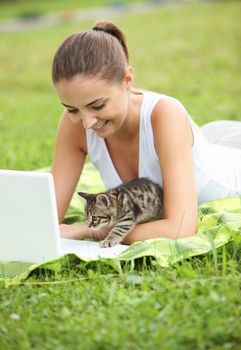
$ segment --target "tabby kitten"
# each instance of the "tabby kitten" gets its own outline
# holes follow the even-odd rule
[[[82,192],[78,192],[78,195],[86,199],[85,212],[88,226],[94,230],[98,230],[105,227],[111,228],[110,232],[104,240],[100,242],[100,247],[111,247],[121,242],[124,238],[136,224],[145,222],[160,218],[162,215],[162,190],[160,186],[147,178],[140,178],[122,184],[116,188],[110,189],[103,193],[95,194],[90,194]]]

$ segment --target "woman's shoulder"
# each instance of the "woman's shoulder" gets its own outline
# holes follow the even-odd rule
[[[163,120],[163,122],[168,123],[178,122],[180,123],[183,121],[187,122],[188,118],[188,114],[185,108],[179,100],[173,97],[166,95],[162,95],[160,100],[158,100],[154,108],[153,109],[151,118],[152,122],[157,122],[157,123]]]
[[[185,109],[183,105],[179,99],[175,97],[168,94],[162,92],[158,92],[150,90],[142,90],[143,95],[148,99],[152,99],[157,101],[158,102],[165,101],[165,104],[168,105],[179,105],[180,108],[184,108]]]
[[[156,92],[149,90],[141,90],[144,97],[143,99],[143,103],[144,107],[147,106],[151,107],[151,119],[161,118],[162,115],[164,118],[171,115],[176,116],[182,116],[186,118],[190,116],[189,115],[186,109],[182,103],[176,98],[172,96],[162,93]]]
[[[162,106],[162,108],[174,109],[179,110],[181,111],[187,115],[188,113],[186,109],[182,103],[179,99],[173,96],[164,93],[152,91],[153,90],[139,90],[143,93],[145,103],[148,104],[148,103],[153,105],[153,107],[157,105],[158,106]]]
[[[190,125],[190,118],[188,113],[183,105],[179,100],[174,97],[167,95],[161,94],[161,98],[157,102],[154,107],[152,111],[151,118],[151,122],[154,138],[162,136],[160,137],[166,138],[165,134],[166,135],[172,135],[178,138],[181,133],[185,138],[190,139],[190,144],[193,145],[193,139],[191,130]]]

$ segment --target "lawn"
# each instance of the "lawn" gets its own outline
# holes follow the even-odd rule
[[[215,252],[188,260],[166,269],[161,268],[151,259],[136,260],[134,268],[131,264],[123,265],[123,274],[118,274],[106,265],[90,263],[75,264],[64,268],[63,272],[55,274],[43,271],[40,276],[35,272],[23,286],[0,287],[0,350],[57,349],[125,349],[198,350],[239,349],[241,341],[240,274],[241,246],[239,237],[233,242]],[[131,60],[136,72],[136,85],[175,96],[183,102],[187,109],[199,125],[215,119],[241,120],[241,66],[241,30],[240,23],[241,3],[229,1],[215,2],[177,6],[169,6],[141,15],[129,15],[118,17],[117,22],[127,34]],[[66,36],[73,32],[91,27],[92,23],[87,21],[79,24],[68,23],[51,28],[22,32],[1,34],[0,60],[1,64],[0,77],[1,84],[0,105],[0,168],[17,169],[35,169],[50,165],[53,154],[55,132],[62,109],[51,82],[50,75],[51,62],[55,49]],[[0,8],[9,12],[7,3]]]
[[[10,18],[22,18],[32,16],[38,16],[46,14],[58,12],[65,13],[69,13],[77,9],[81,9],[88,8],[106,6],[117,6],[121,4],[126,4],[132,2],[138,2],[138,0],[90,0],[86,1],[72,0],[51,0],[53,1],[45,0],[38,1],[34,0],[2,0],[0,3],[0,19],[7,20]]]

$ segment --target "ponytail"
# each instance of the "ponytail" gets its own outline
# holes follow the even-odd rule
[[[120,82],[124,79],[129,60],[129,56],[125,37],[121,29],[112,22],[104,21],[98,21],[94,26],[92,30],[75,33],[66,38],[56,51],[53,61],[52,68],[52,79],[55,84],[61,80],[70,80],[77,75],[92,77],[98,77],[108,82],[112,82],[116,81]]]
[[[126,57],[127,62],[129,62],[129,55],[125,36],[121,29],[112,22],[108,21],[97,21],[92,29],[96,31],[103,31],[110,34],[118,39],[118,40],[122,47]]]

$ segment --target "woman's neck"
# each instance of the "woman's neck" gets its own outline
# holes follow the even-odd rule
[[[126,140],[130,140],[131,139],[139,134],[139,129],[140,115],[143,98],[143,93],[141,92],[137,92],[137,90],[131,91],[130,89],[128,97],[128,108],[126,117],[120,129],[112,136],[108,139],[114,138],[117,142],[118,138],[122,143],[126,138]]]

